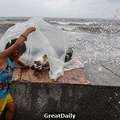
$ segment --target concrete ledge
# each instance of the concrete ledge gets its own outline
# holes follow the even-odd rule
[[[14,120],[43,120],[43,113],[47,112],[51,113],[62,112],[72,112],[77,114],[77,118],[81,120],[119,120],[120,118],[120,87],[92,86],[91,85],[87,86],[79,85],[59,84],[51,84],[43,83],[37,84],[39,83],[32,83],[16,82],[12,84],[12,89],[11,91],[14,97],[17,107],[16,119]]]

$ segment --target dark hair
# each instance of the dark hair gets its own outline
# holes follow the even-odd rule
[[[18,48],[20,55],[21,55],[26,51],[26,47],[25,43],[23,44]],[[17,39],[12,39],[11,41],[6,44],[5,49],[9,48],[10,47],[15,43]]]

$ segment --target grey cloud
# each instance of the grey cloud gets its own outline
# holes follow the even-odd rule
[[[54,17],[85,17],[109,18],[113,18],[116,13],[116,9],[118,12],[120,9],[120,4],[118,4],[119,0],[0,0],[0,16],[40,16],[45,17],[43,16]]]

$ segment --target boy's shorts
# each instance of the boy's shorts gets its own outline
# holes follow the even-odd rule
[[[0,99],[0,112],[1,114],[8,103],[14,102],[14,101],[10,93],[8,93],[8,94],[4,96],[1,98]]]

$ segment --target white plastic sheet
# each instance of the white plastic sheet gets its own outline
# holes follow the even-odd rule
[[[31,65],[33,64],[33,61],[39,59],[39,55],[40,56],[44,54],[47,54],[50,66],[50,68],[49,75],[51,79],[55,79],[55,80],[60,76],[64,74],[64,67],[66,66],[64,62],[65,49],[68,47],[68,41],[70,38],[61,30],[49,24],[42,19],[40,18],[32,18],[27,21],[22,23],[18,23],[7,30],[5,34],[3,36],[0,41],[0,50],[3,50],[7,42],[8,42],[18,37],[29,27],[35,26],[36,27],[36,31],[32,33],[28,36],[27,43],[26,41],[27,51],[21,56],[20,60],[25,63]]]

